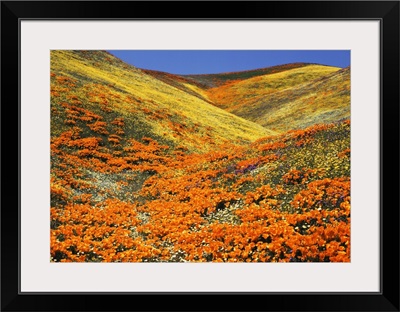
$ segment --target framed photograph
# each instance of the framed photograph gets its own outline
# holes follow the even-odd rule
[[[2,206],[1,211],[1,311],[271,311],[399,311],[399,26],[399,1],[293,1],[215,2],[124,1],[70,2],[1,1]],[[18,187],[12,179],[18,167]]]

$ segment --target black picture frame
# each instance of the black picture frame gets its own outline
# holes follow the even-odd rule
[[[1,207],[1,311],[215,311],[399,311],[399,137],[399,1],[225,1],[218,5],[213,1],[163,1],[159,2],[149,1],[1,1],[1,8]],[[198,19],[214,20],[267,19],[312,19],[381,20],[381,34],[380,174],[381,250],[380,272],[381,290],[376,293],[340,293],[332,294],[310,293],[174,293],[73,293],[69,294],[19,293],[19,241],[20,237],[19,218],[21,199],[20,185],[21,173],[20,111],[19,76],[20,68],[19,55],[20,51],[19,32],[20,21],[26,19],[151,19],[183,19],[187,20]],[[14,179],[17,171],[18,179]]]

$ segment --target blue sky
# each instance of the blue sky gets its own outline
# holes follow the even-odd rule
[[[124,61],[139,68],[163,71],[175,74],[205,74],[247,70],[297,62],[302,62],[315,63],[340,67],[346,67],[350,65],[350,50],[107,50],[112,54]]]

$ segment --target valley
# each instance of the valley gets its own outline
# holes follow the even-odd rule
[[[50,219],[50,262],[350,262],[350,69],[307,63],[294,63],[247,71],[205,75],[179,75],[134,67],[104,51],[86,51],[54,50],[51,54],[50,93],[51,134]]]

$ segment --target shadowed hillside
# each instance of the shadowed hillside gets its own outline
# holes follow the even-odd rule
[[[307,63],[291,63],[293,64],[278,65],[259,69],[244,71],[215,74],[186,75],[183,75],[184,78],[191,79],[195,83],[203,86],[206,88],[212,88],[220,86],[233,81],[239,81],[259,76],[277,73],[291,69],[300,68],[305,66],[312,65]]]

